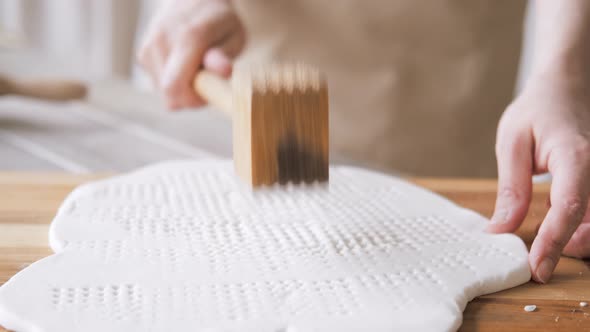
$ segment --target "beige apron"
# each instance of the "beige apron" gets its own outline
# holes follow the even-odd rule
[[[317,65],[328,75],[330,93],[331,153],[365,166],[407,174],[435,176],[494,176],[496,172],[494,145],[496,125],[501,114],[512,98],[520,50],[525,1],[501,0],[450,0],[428,1],[400,0],[334,0],[239,0],[236,5],[249,33],[249,47],[241,61],[248,62],[287,61],[302,61]]]

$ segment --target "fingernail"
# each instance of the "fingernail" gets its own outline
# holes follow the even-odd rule
[[[544,258],[538,266],[536,270],[536,280],[539,282],[543,283],[547,283],[548,282],[555,267],[555,264],[552,259],[547,257],[548,258]]]
[[[510,210],[505,208],[500,208],[495,211],[495,212],[491,219],[491,224],[503,224],[508,222],[509,218]]]

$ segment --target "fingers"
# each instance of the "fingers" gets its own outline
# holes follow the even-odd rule
[[[590,257],[590,223],[582,223],[578,228],[564,249],[563,253],[568,256],[584,259]]]
[[[550,196],[551,206],[532,245],[530,252],[530,262],[533,279],[542,283],[548,282],[562,252],[581,222],[586,212],[588,201],[589,175],[589,155],[585,149],[579,150],[569,145],[563,150],[554,150],[551,154],[549,166],[553,179]],[[574,240],[572,247],[579,240]],[[586,227],[580,231],[586,231]]]
[[[163,35],[157,35],[154,37],[150,38],[152,47],[149,47],[147,44],[141,47],[138,53],[138,63],[144,68],[148,69],[147,71],[156,87],[160,85],[160,78],[164,69],[165,62],[169,54],[169,48]]]
[[[245,33],[239,19],[227,3],[212,3],[206,4],[194,4],[190,6],[173,6],[169,8],[170,12],[157,19],[153,28],[149,30],[147,42],[141,49],[139,55],[140,64],[149,71],[154,81],[164,93],[169,108],[174,109],[201,106],[205,101],[200,98],[193,89],[192,82],[198,70],[203,67],[227,77],[231,74],[232,60],[240,52],[244,45]]]
[[[184,44],[176,44],[167,61],[161,77],[160,87],[164,92],[169,109],[176,109],[188,107],[196,107],[205,103],[200,97],[198,97],[191,87],[190,81],[196,74],[201,62],[202,57],[206,49],[206,44],[201,40],[190,45]]]
[[[244,42],[243,33],[238,25],[230,28],[227,32],[223,32],[227,26],[223,26],[218,22],[193,31],[189,31],[176,45],[170,55],[163,73],[161,85],[168,101],[168,106],[173,109],[201,106],[205,103],[196,93],[192,87],[192,82],[201,65],[226,77],[231,74],[231,59],[242,49]]]
[[[496,150],[499,177],[497,198],[494,213],[490,223],[487,228],[488,231],[493,233],[514,232],[521,224],[527,213],[531,198],[532,186],[533,158],[533,138],[531,133],[525,130],[510,132],[505,130],[499,132]]]

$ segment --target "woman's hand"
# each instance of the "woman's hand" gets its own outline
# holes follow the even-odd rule
[[[513,232],[519,227],[526,215],[531,198],[531,175],[549,171],[553,177],[550,195],[550,208],[531,247],[529,260],[533,277],[536,281],[544,283],[548,281],[562,253],[576,257],[590,257],[590,216],[586,214],[590,190],[590,81],[590,77],[554,73],[542,75],[532,79],[520,96],[507,108],[499,124],[496,148],[499,177],[498,195],[494,214],[488,230],[492,232]]]
[[[237,56],[245,44],[245,32],[241,23],[234,10],[230,0],[164,0],[159,8],[148,29],[145,40],[138,54],[139,62],[151,75],[156,85],[164,92],[169,108],[175,109],[200,106],[205,103],[195,92],[192,86],[192,82],[198,70],[205,68],[226,77],[231,74],[233,58]]]

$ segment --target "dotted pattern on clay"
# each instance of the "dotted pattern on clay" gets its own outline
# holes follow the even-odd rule
[[[92,311],[99,314],[105,319],[111,319],[115,321],[119,321],[124,319],[133,320],[140,318],[141,312],[144,305],[142,292],[137,285],[126,284],[128,285],[113,285],[94,287],[52,287],[51,291],[52,305],[53,309],[61,313],[67,314],[68,313],[73,314],[85,311]]]
[[[359,326],[371,331],[390,331],[405,329],[446,331],[456,329],[461,320],[459,313],[465,301],[475,296],[513,286],[529,279],[525,246],[512,235],[494,236],[483,233],[484,219],[432,194],[393,178],[345,167],[331,169],[330,185],[272,187],[253,192],[242,185],[227,163],[180,162],[143,169],[129,175],[85,186],[74,192],[66,201],[51,228],[52,247],[61,248],[59,254],[37,263],[0,289],[0,324],[20,323],[2,321],[2,312],[8,312],[43,327],[44,315],[51,315],[52,327],[63,331],[88,330],[100,327],[110,331],[126,331],[130,328],[155,331],[180,330],[209,331],[276,331],[289,328],[298,331],[357,331]],[[32,302],[19,311],[17,297],[23,288]],[[76,329],[69,328],[72,317],[76,317]],[[34,282],[42,275],[46,283]],[[35,301],[42,296],[50,301]],[[426,309],[430,318],[422,317]]]
[[[117,321],[124,320],[133,321],[143,317],[145,323],[154,324],[171,319],[189,321],[198,319],[201,324],[213,324],[221,320],[237,321],[255,319],[263,319],[272,315],[284,318],[295,317],[311,312],[320,316],[352,315],[363,308],[359,294],[368,293],[378,293],[396,296],[389,301],[390,309],[398,310],[412,302],[408,294],[399,290],[402,285],[413,284],[419,287],[434,281],[424,270],[413,270],[405,273],[389,274],[375,274],[330,280],[284,280],[244,283],[213,284],[208,286],[190,284],[176,285],[165,288],[158,287],[146,289],[130,284],[113,284],[104,286],[82,287],[54,287],[50,288],[53,308],[60,313],[73,315],[85,312],[98,313],[102,319]]]

